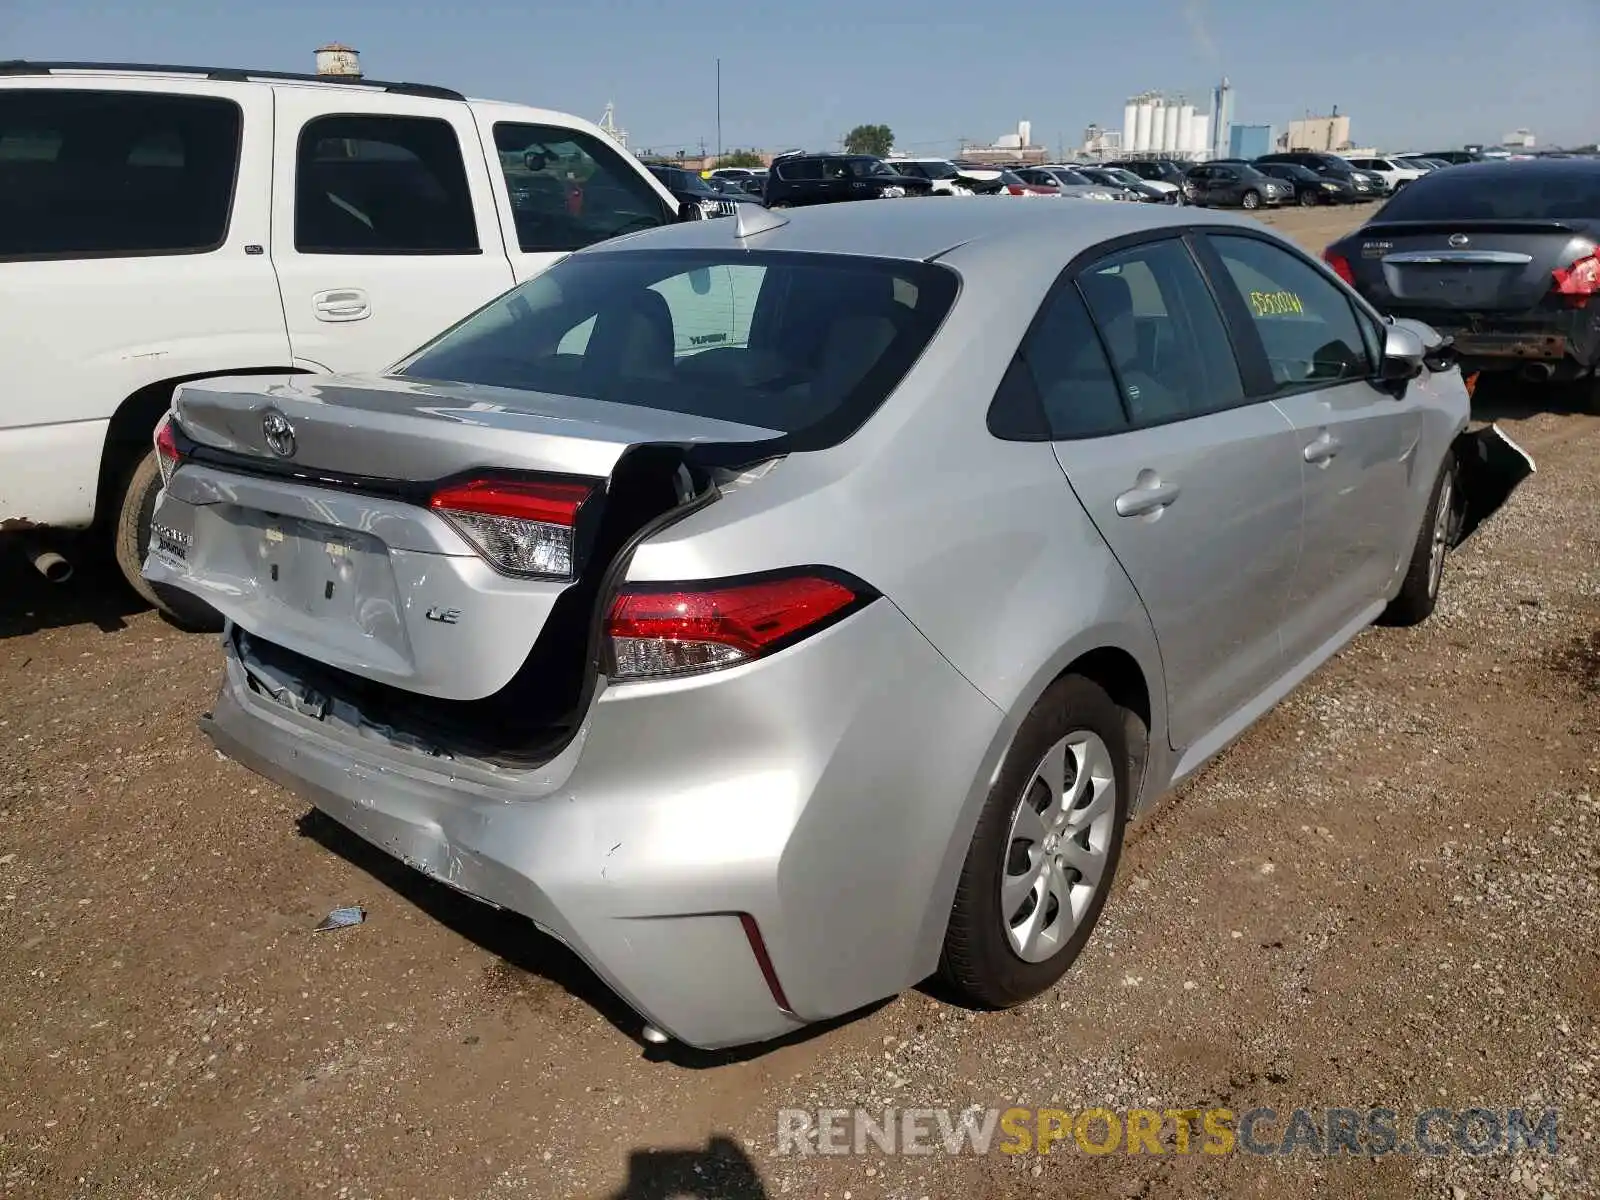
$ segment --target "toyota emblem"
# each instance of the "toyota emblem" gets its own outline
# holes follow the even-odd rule
[[[262,429],[265,442],[271,452],[281,458],[290,458],[296,453],[296,440],[293,426],[281,413],[269,412],[263,418]]]
[[[1450,236],[1447,243],[1452,247],[1458,248],[1468,246],[1470,239],[1467,234],[1458,233]]]

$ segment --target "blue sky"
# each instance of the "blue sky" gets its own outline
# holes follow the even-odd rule
[[[1226,71],[1236,89],[1236,122],[1284,125],[1294,117],[1339,105],[1359,143],[1414,150],[1496,140],[1518,126],[1533,129],[1543,144],[1591,142],[1600,136],[1600,77],[1592,63],[1600,38],[1600,0],[1230,0],[875,0],[814,0],[690,3],[661,0],[533,0],[421,4],[410,0],[286,0],[257,5],[194,0],[0,0],[0,57],[108,59],[311,70],[315,46],[334,39],[357,47],[368,75],[443,83],[474,94],[562,109],[595,119],[610,100],[634,147],[670,151],[716,145],[715,59],[722,59],[722,145],[824,148],[857,123],[888,123],[902,149],[949,153],[960,136],[987,141],[1029,118],[1037,142],[1075,146],[1090,121],[1117,128],[1126,96],[1146,90],[1182,91],[1206,107],[1211,84]]]

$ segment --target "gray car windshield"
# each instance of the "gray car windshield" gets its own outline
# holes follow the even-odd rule
[[[787,433],[816,430],[833,437],[847,436],[887,397],[934,336],[958,292],[957,276],[936,264],[848,256],[720,249],[700,251],[619,251],[574,255],[492,302],[397,366],[400,376],[569,395],[748,424]]]

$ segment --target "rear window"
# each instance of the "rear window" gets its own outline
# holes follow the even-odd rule
[[[121,92],[16,89],[0,92],[0,258],[113,257],[204,252],[218,248],[226,239],[239,152],[241,112],[235,103],[217,98]]]
[[[1505,170],[1453,169],[1428,173],[1395,194],[1381,212],[1383,221],[1530,220],[1592,219],[1600,210],[1600,168],[1583,171],[1523,171],[1515,167]]]
[[[634,251],[572,256],[490,304],[397,366],[402,376],[561,394],[754,425],[786,433],[814,431],[829,441],[847,436],[888,396],[932,339],[957,294],[957,276],[942,265],[847,256],[720,249],[685,251]]]

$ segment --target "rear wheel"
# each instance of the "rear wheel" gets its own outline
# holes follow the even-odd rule
[[[1312,207],[1316,206],[1318,199],[1316,193],[1308,189],[1300,191],[1299,200],[1299,204],[1303,207]]]
[[[1416,625],[1427,619],[1435,609],[1441,587],[1445,560],[1457,527],[1458,517],[1456,498],[1456,465],[1453,453],[1447,455],[1432,491],[1400,592],[1380,617],[1381,624],[1398,626]]]
[[[1130,799],[1130,770],[1125,715],[1098,684],[1079,676],[1065,676],[1047,689],[1021,726],[1005,764],[984,805],[960,876],[941,961],[941,974],[965,999],[986,1007],[1007,1008],[1039,995],[1061,978],[1087,942],[1107,898],[1120,855]]]
[[[1259,208],[1261,203],[1261,197],[1259,193],[1253,189],[1245,192],[1241,200],[1242,207],[1248,210],[1255,210]]]
[[[118,567],[127,582],[139,596],[156,608],[172,623],[182,629],[195,632],[214,632],[222,628],[222,617],[210,606],[182,591],[153,583],[143,578],[141,570],[150,541],[153,514],[162,484],[157,457],[153,450],[139,460],[125,477],[118,498],[114,536],[114,552]]]

